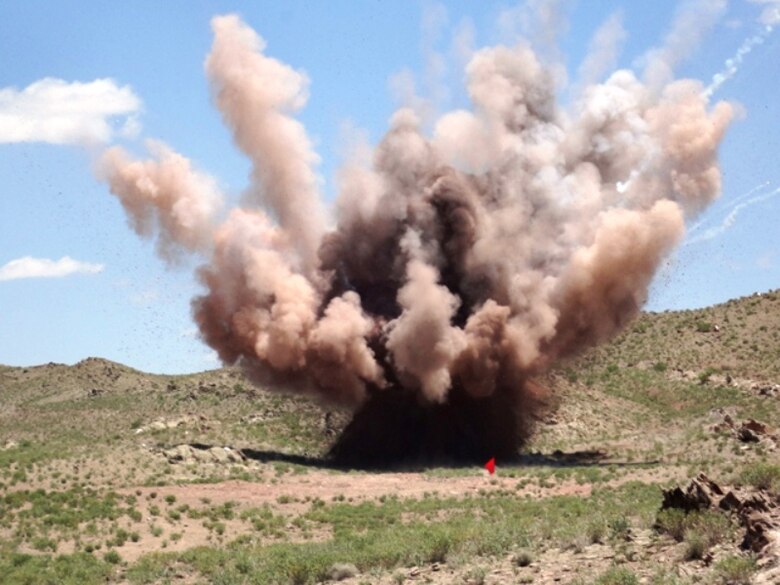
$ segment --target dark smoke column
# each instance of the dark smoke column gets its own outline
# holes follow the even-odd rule
[[[613,337],[639,312],[656,268],[684,234],[684,218],[699,211],[718,195],[721,181],[715,153],[733,113],[726,102],[711,106],[699,82],[688,80],[646,86],[631,71],[617,70],[604,83],[585,86],[569,111],[557,106],[552,77],[528,46],[486,48],[475,53],[465,71],[472,109],[449,112],[437,120],[431,136],[424,135],[415,112],[403,108],[392,117],[388,133],[374,150],[363,149],[341,172],[335,228],[329,229],[321,206],[315,169],[318,158],[294,113],[306,103],[308,80],[301,73],[263,54],[264,42],[235,15],[213,19],[215,40],[205,64],[215,101],[239,148],[252,160],[252,172],[242,205],[220,220],[208,177],[191,169],[187,160],[169,150],[155,150],[158,160],[135,162],[119,150],[106,152],[100,170],[122,202],[139,232],[154,218],[165,251],[179,246],[207,257],[198,274],[207,292],[193,301],[193,311],[203,338],[226,363],[241,363],[255,380],[273,390],[305,392],[355,408],[355,418],[333,448],[333,456],[348,464],[384,464],[432,458],[476,459],[512,455],[528,433],[538,395],[529,380],[556,360]]]

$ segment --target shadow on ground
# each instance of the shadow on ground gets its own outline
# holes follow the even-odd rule
[[[245,449],[235,449],[244,459],[264,463],[283,463],[318,469],[345,471],[353,470],[379,472],[422,472],[437,468],[463,468],[471,466],[480,467],[485,463],[459,460],[451,458],[436,458],[421,462],[410,462],[381,465],[364,464],[360,465],[346,465],[335,461],[328,456],[322,457],[290,453],[274,450]],[[611,460],[605,451],[593,450],[565,452],[558,450],[548,454],[538,452],[520,453],[515,456],[497,458],[497,465],[505,467],[555,467],[559,468],[578,467],[641,467],[660,464],[660,460],[626,462]],[[208,450],[218,446],[199,443],[189,443],[189,447],[200,450]]]

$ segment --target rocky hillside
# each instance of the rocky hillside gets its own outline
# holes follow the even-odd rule
[[[537,583],[608,584],[779,583],[780,566],[780,430],[780,292],[773,291],[694,311],[645,314],[615,341],[558,366],[537,382],[550,390],[549,407],[516,460],[500,461],[493,477],[478,466],[410,468],[371,473],[333,468],[324,455],[349,416],[296,395],[269,394],[249,383],[238,370],[227,368],[183,376],[151,375],[95,357],[71,366],[52,364],[23,368],[0,366],[0,571],[5,583],[312,583],[338,579],[346,583]]]

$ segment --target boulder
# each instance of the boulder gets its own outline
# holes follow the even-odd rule
[[[734,488],[726,490],[702,474],[700,474],[684,489],[677,487],[663,492],[662,509],[675,508],[690,512],[696,510],[713,509],[734,515],[745,531],[740,547],[765,556],[776,557],[773,561],[780,562],[780,557],[777,552],[780,547],[780,497],[751,487]]]
[[[705,474],[701,473],[698,477],[692,480],[688,487],[684,490],[678,487],[663,491],[663,498],[662,509],[674,508],[684,510],[687,512],[698,510],[707,509],[713,506],[715,500],[723,496],[723,491],[717,484],[709,479]]]

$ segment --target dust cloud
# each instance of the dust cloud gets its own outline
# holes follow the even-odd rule
[[[216,182],[169,148],[152,142],[153,160],[137,161],[115,147],[104,152],[97,169],[124,206],[134,229],[143,235],[157,234],[160,253],[167,258],[184,250],[204,257],[197,275],[205,290],[191,304],[202,338],[226,364],[238,364],[267,389],[308,393],[355,410],[354,418],[334,447],[333,457],[350,464],[380,464],[437,457],[468,458],[511,455],[528,434],[540,393],[530,380],[556,361],[614,337],[639,313],[656,269],[684,235],[685,222],[719,195],[721,178],[716,152],[733,114],[730,103],[713,103],[700,81],[672,78],[673,66],[689,48],[687,26],[699,36],[703,25],[684,10],[670,29],[666,45],[649,51],[643,77],[627,69],[599,75],[624,33],[614,17],[593,44],[571,104],[560,105],[554,75],[528,43],[475,50],[464,71],[471,108],[444,113],[427,128],[412,109],[402,108],[391,117],[386,135],[375,147],[360,145],[339,173],[338,196],[330,217],[323,205],[317,173],[318,157],[296,113],[307,103],[308,78],[265,53],[265,42],[235,14],[212,19],[214,42],[204,66],[217,106],[238,147],[251,161],[250,183],[240,206],[224,213]]]

